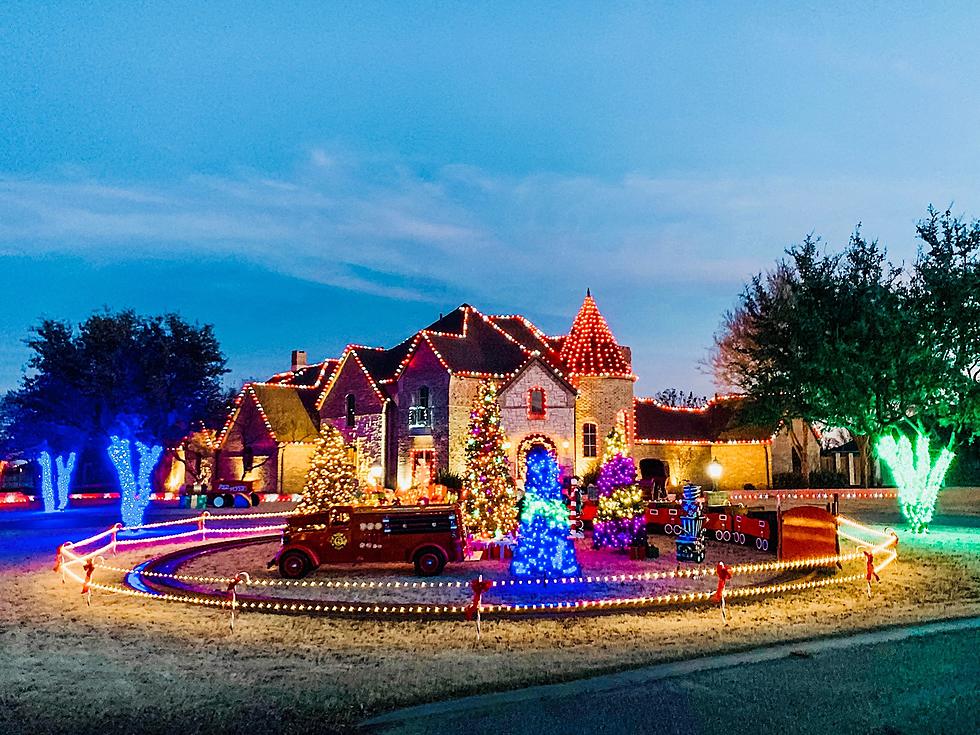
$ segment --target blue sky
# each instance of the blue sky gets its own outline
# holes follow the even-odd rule
[[[0,7],[0,262],[4,278],[0,328],[0,390],[15,385],[27,353],[20,340],[40,315],[77,319],[104,305],[156,312],[171,310],[214,325],[229,357],[233,381],[283,370],[291,348],[306,348],[314,358],[339,354],[346,342],[390,345],[464,300],[488,312],[523,312],[550,333],[565,331],[589,286],[620,341],[632,345],[641,393],[672,386],[711,393],[712,380],[698,368],[721,318],[747,279],[812,230],[838,246],[859,220],[900,259],[914,256],[914,223],[931,203],[980,217],[980,57],[974,41],[980,10],[970,5],[688,3],[628,4],[426,3],[179,4],[97,3],[9,3]]]

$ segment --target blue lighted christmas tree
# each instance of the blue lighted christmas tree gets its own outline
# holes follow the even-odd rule
[[[518,541],[511,565],[511,573],[517,576],[528,577],[577,576],[580,571],[574,546],[569,536],[568,510],[562,500],[556,461],[548,451],[539,446],[527,453],[527,475],[524,504],[518,531]]]

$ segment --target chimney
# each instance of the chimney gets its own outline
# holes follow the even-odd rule
[[[304,350],[293,350],[291,353],[291,371],[295,372],[301,368],[307,366],[307,352]]]

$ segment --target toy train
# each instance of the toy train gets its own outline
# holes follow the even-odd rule
[[[710,506],[705,509],[705,534],[717,541],[729,542],[744,545],[754,544],[757,549],[775,553],[777,544],[776,511],[748,510],[741,506]],[[646,521],[648,533],[663,533],[667,535],[677,535],[681,533],[681,506],[670,503],[649,503],[646,513]]]

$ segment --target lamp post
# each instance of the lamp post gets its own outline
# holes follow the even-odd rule
[[[712,481],[713,491],[717,491],[718,481],[721,477],[723,472],[723,467],[718,461],[713,459],[707,466],[707,474]]]

